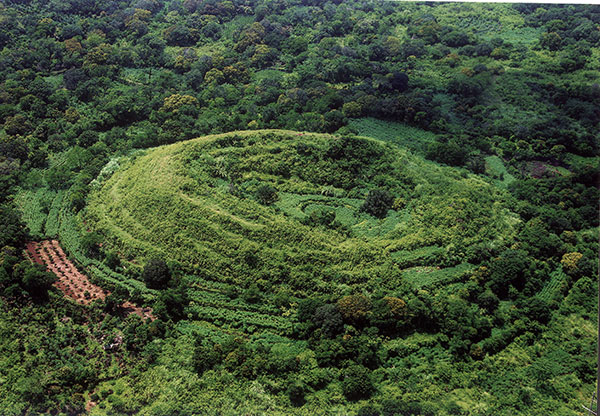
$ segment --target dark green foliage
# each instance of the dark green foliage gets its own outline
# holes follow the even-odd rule
[[[367,398],[374,392],[374,386],[370,371],[365,367],[358,365],[352,365],[342,371],[342,388],[345,396],[350,400],[355,400]]]
[[[501,253],[499,257],[492,260],[490,267],[491,274],[490,275],[489,285],[492,290],[501,297],[507,296],[511,285],[517,289],[521,289],[525,286],[527,278],[530,276],[529,269],[531,263],[529,258],[527,257],[527,253],[522,250],[518,250],[508,249]]]
[[[291,402],[295,406],[302,406],[305,402],[306,386],[300,382],[295,381],[291,383],[288,388],[287,391],[288,396]]]
[[[242,292],[242,297],[246,302],[251,303],[256,303],[260,301],[261,297],[261,292],[257,285],[253,284],[247,289]]]
[[[103,237],[99,234],[95,232],[90,232],[85,234],[81,239],[81,246],[87,255],[91,257],[98,257],[100,254],[100,249],[99,245],[103,242]]]
[[[381,189],[375,189],[370,191],[367,195],[363,204],[360,209],[378,218],[384,218],[387,214],[388,210],[392,208],[392,205],[394,201],[394,197],[385,190]]]
[[[429,145],[427,149],[426,156],[427,158],[435,161],[453,166],[462,166],[467,159],[467,151],[465,148],[455,141],[450,141],[448,142],[436,142]],[[476,160],[471,168],[481,171],[481,161],[478,166]]]
[[[210,369],[220,362],[222,354],[220,346],[216,344],[213,346],[205,346],[200,338],[198,338],[195,343],[194,354],[192,360],[192,364],[195,370],[196,371],[201,374],[205,371]]]
[[[36,299],[47,299],[48,291],[56,280],[56,276],[53,273],[47,272],[45,267],[37,264],[32,264],[26,261],[17,265],[16,265],[13,271],[13,279],[18,282],[25,291],[32,297]]]
[[[166,288],[171,278],[170,270],[164,260],[155,258],[149,260],[144,267],[142,277],[147,286],[154,289],[162,289]]]
[[[0,207],[0,248],[7,246],[20,247],[25,241],[27,235],[27,231],[23,223],[21,222],[19,214],[12,205],[6,204],[2,204]]]
[[[337,335],[341,331],[343,323],[342,317],[336,305],[327,304],[316,308],[313,317],[313,323],[320,329],[324,336],[331,337]]]
[[[176,322],[184,318],[185,318],[185,308],[189,302],[189,298],[186,290],[184,286],[179,286],[175,288],[163,289],[157,299],[153,307],[154,312],[157,316],[166,321],[170,319]]]
[[[121,266],[121,260],[117,254],[111,251],[111,252],[106,253],[104,261],[105,263],[110,269],[115,270]]]
[[[306,298],[308,299],[303,299],[298,303],[297,316],[298,321],[303,322],[312,321],[317,309],[324,306],[324,302],[319,299],[315,298]]]
[[[357,416],[380,416],[381,414],[379,410],[372,404],[366,404],[359,409],[357,413]]]
[[[264,184],[259,186],[256,190],[256,197],[259,202],[264,205],[270,205],[277,201],[278,198],[277,191],[275,188],[267,184]]]
[[[543,300],[538,297],[534,297],[527,301],[527,303],[524,307],[524,312],[526,316],[543,324],[547,323],[551,317],[551,311],[550,306],[547,301]]]

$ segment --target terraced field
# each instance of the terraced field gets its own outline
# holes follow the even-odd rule
[[[501,191],[479,179],[423,160],[393,146],[367,138],[340,138],[328,135],[275,130],[237,132],[205,137],[149,150],[146,154],[123,164],[103,185],[92,192],[85,217],[90,228],[104,235],[108,247],[140,265],[151,257],[168,257],[190,275],[219,283],[247,287],[257,281],[307,292],[328,292],[346,284],[386,280],[391,287],[401,281],[402,268],[424,265],[418,250],[448,253],[448,247],[488,244],[512,234],[514,222],[503,202]],[[371,189],[384,189],[400,201],[381,219],[360,209]],[[325,224],[312,223],[312,213],[331,212],[335,221]],[[273,201],[265,203],[257,196],[260,187],[272,189]],[[205,312],[197,311],[208,320],[219,320],[208,305]],[[410,265],[401,259],[416,250]]]

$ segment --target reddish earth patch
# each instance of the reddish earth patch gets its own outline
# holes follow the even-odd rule
[[[53,285],[65,294],[64,295],[71,298],[80,304],[87,305],[96,300],[103,300],[111,293],[104,290],[100,287],[90,282],[89,278],[75,267],[67,257],[57,240],[45,240],[40,242],[28,242],[26,246],[26,251],[28,256],[32,262],[45,265],[47,270],[55,274],[58,279]],[[131,302],[127,301],[122,304],[122,308],[129,314],[133,313],[144,319],[157,319],[153,316],[151,308],[142,308]]]
[[[548,163],[541,161],[538,160],[526,162],[522,165],[521,169],[521,173],[527,176],[537,179],[541,178],[548,175],[551,176],[560,176],[561,174],[557,167]]]

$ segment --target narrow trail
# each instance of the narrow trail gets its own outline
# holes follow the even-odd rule
[[[68,258],[57,240],[44,240],[39,242],[32,241],[27,243],[26,248],[27,255],[32,262],[46,266],[46,269],[56,275],[58,279],[53,285],[62,292],[67,297],[82,305],[88,305],[97,300],[103,300],[111,293],[92,283],[87,276],[79,271]],[[139,316],[143,319],[155,320],[156,318],[152,313],[151,308],[142,308],[129,301],[125,301],[121,306],[127,314],[135,314]]]

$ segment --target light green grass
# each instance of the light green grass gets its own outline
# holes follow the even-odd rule
[[[404,124],[390,121],[385,121],[369,117],[367,118],[351,119],[348,124],[350,128],[355,128],[359,135],[373,138],[397,145],[422,154],[426,149],[427,145],[435,141],[436,134],[428,131]]]
[[[470,271],[475,267],[467,262],[454,267],[446,268],[418,266],[403,270],[403,278],[407,281],[414,287],[418,289],[429,288],[438,285],[447,285],[459,278],[465,273]]]
[[[485,157],[486,174],[492,177],[499,186],[506,187],[515,180],[515,177],[508,172],[502,160],[497,156],[494,155]]]
[[[348,149],[362,147],[374,152],[367,162],[360,162],[360,157],[328,159],[328,149],[341,139],[328,135],[275,130],[237,132],[205,137],[152,149],[132,161],[126,162],[101,186],[91,192],[86,214],[89,226],[106,236],[106,246],[140,265],[153,256],[169,258],[189,274],[220,283],[238,285],[260,279],[290,283],[295,290],[331,292],[359,282],[366,284],[391,271],[390,286],[400,278],[389,253],[426,247],[465,247],[478,243],[492,244],[515,234],[501,191],[476,177],[417,158],[405,151],[373,139],[357,138],[347,144]],[[391,209],[383,220],[359,211],[368,190],[376,187],[370,178],[387,183],[394,195],[401,196],[407,203],[400,213]],[[350,229],[352,237],[332,229],[302,224],[301,220],[314,210],[335,210],[337,220]],[[278,189],[279,200],[271,207],[257,202],[253,193],[262,182]],[[230,191],[228,175],[236,174],[234,192]]]

